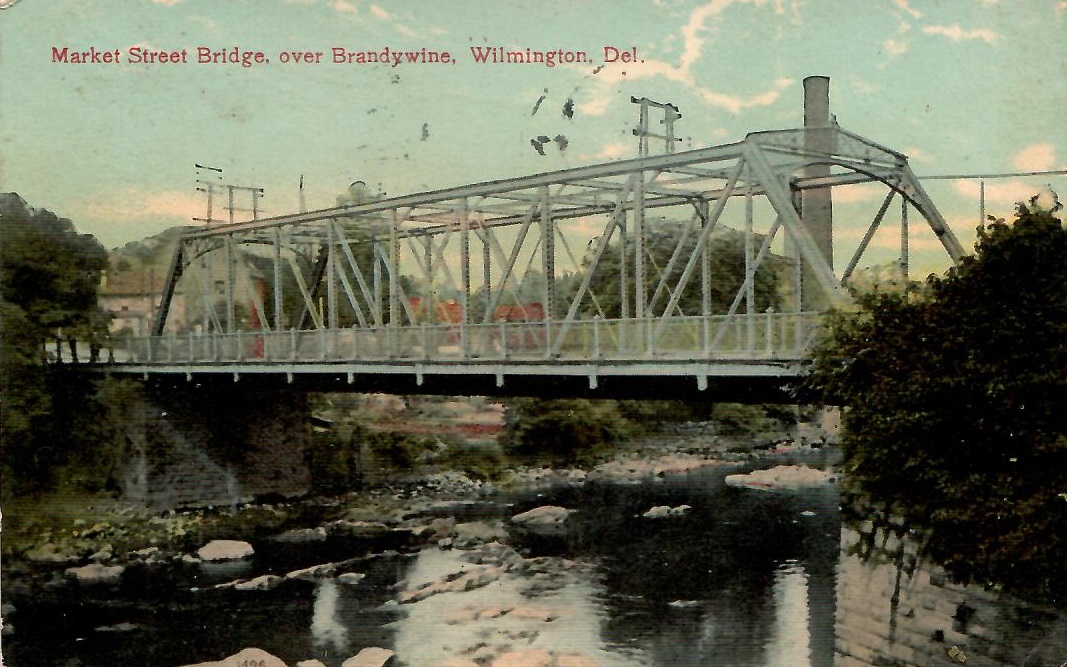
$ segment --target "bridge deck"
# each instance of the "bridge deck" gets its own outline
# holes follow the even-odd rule
[[[778,387],[801,376],[812,339],[820,329],[818,314],[767,314],[751,316],[675,318],[664,327],[661,319],[588,321],[564,331],[558,321],[500,323],[468,326],[434,325],[271,332],[247,332],[177,335],[131,339],[102,355],[102,361],[89,366],[102,371],[170,382],[226,381],[353,391],[403,391],[409,393],[556,394],[624,395],[654,397],[657,393],[703,393],[716,386]]]

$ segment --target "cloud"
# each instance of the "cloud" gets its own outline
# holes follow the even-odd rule
[[[330,6],[333,10],[339,13],[346,13],[353,14],[358,12],[356,5],[346,0],[333,0]]]
[[[949,26],[938,25],[924,26],[921,31],[926,34],[943,36],[955,42],[978,39],[984,41],[989,44],[994,44],[1002,38],[999,34],[992,30],[987,28],[979,28],[967,31],[956,24]]]
[[[713,0],[691,12],[685,25],[681,27],[682,48],[677,64],[655,59],[646,59],[642,62],[626,64],[625,70],[617,66],[607,66],[596,76],[600,89],[592,95],[595,99],[618,82],[660,77],[680,84],[688,88],[708,104],[735,114],[739,113],[748,108],[774,104],[784,90],[793,85],[794,80],[784,78],[775,80],[768,89],[748,96],[735,95],[700,86],[691,70],[702,57],[706,39],[704,35],[710,22],[733,4],[741,3],[763,5],[763,0]],[[592,115],[600,115],[607,109],[606,105],[598,101],[583,104],[582,112]]]
[[[895,58],[907,52],[908,46],[906,41],[890,38],[883,41],[883,47],[885,51],[890,58]]]
[[[1012,204],[1027,200],[1038,192],[1040,186],[1017,180],[1007,181],[986,181],[985,186],[985,198],[987,203]],[[973,199],[977,208],[980,197],[981,189],[980,181],[973,179],[954,181],[954,187],[957,192]]]
[[[928,164],[936,161],[934,157],[922,149],[916,146],[911,146],[903,149],[904,154],[907,155],[910,161]]]
[[[1013,164],[1017,169],[1025,171],[1039,171],[1052,169],[1055,164],[1055,156],[1054,147],[1049,143],[1040,143],[1029,146],[1016,155],[1013,160]]]
[[[866,183],[868,184],[855,184],[842,186],[833,188],[832,196],[835,204],[852,204],[884,199],[888,191],[886,187],[880,184]]]
[[[894,4],[899,8],[908,14],[914,19],[918,19],[922,17],[922,13],[919,11],[911,7],[908,0],[894,0]]]
[[[598,160],[613,160],[626,157],[633,152],[633,145],[629,145],[619,142],[613,142],[605,145],[595,154],[592,157]]]
[[[183,0],[151,0],[153,4],[156,4],[170,7],[178,4]]]
[[[377,5],[371,4],[370,9],[371,13],[377,18],[382,19],[386,19],[390,17],[390,14],[384,9]]]
[[[1060,0],[1055,7],[1056,13],[1059,14],[1067,10],[1067,0]]]
[[[147,192],[128,189],[112,199],[110,194],[103,198],[90,201],[87,205],[87,212],[93,216],[108,219],[117,223],[141,222],[146,218],[176,218],[190,224],[193,217],[203,217],[206,212],[204,195],[175,190]]]

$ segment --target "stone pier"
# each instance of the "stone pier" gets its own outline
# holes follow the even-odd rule
[[[309,435],[307,396],[301,392],[271,391],[211,390],[192,386],[188,389],[160,389],[147,385],[129,405],[112,407],[123,415],[130,454],[123,480],[123,494],[128,501],[158,510],[182,506],[233,504],[266,494],[298,495],[307,491],[308,471],[303,455]]]

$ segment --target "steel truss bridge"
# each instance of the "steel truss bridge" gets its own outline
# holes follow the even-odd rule
[[[430,393],[634,395],[648,397],[704,392],[763,394],[798,378],[820,328],[821,311],[849,301],[846,287],[896,198],[901,201],[899,266],[908,271],[908,209],[916,211],[954,261],[964,256],[960,245],[901,154],[834,125],[752,133],[736,143],[382,199],[370,197],[346,206],[192,229],[179,240],[152,336],[127,340],[96,368],[183,383],[220,381],[342,390]],[[838,272],[834,273],[829,221],[820,229],[804,197],[863,182],[885,187],[883,202]],[[721,239],[732,239],[734,271],[723,272]],[[776,276],[778,290],[771,297],[757,289],[766,275]],[[669,255],[662,250],[663,237],[674,243]]]

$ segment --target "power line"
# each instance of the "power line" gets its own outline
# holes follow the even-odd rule
[[[1053,170],[1022,172],[993,173],[977,174],[934,175],[930,176],[919,176],[919,180],[943,180],[966,179],[985,179],[1006,178],[1026,176],[1057,175],[1062,175],[1067,174],[1067,169]]]

